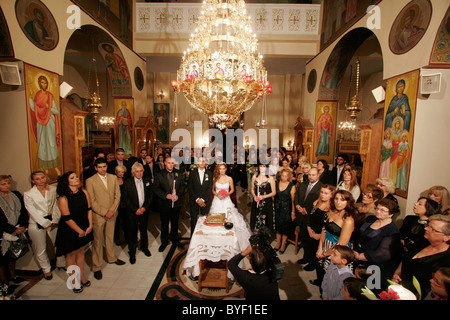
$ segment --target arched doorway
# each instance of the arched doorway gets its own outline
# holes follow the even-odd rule
[[[101,149],[105,154],[114,153],[117,146],[114,132],[115,122],[108,123],[94,122],[87,109],[87,104],[92,94],[95,90],[100,96],[102,107],[98,115],[98,119],[104,116],[114,120],[116,111],[115,99],[118,95],[114,89],[114,83],[109,69],[109,61],[106,55],[105,44],[114,48],[114,53],[121,57],[121,52],[113,38],[105,30],[93,25],[84,25],[73,32],[67,43],[64,58],[64,72],[59,81],[68,83],[73,88],[65,99],[61,99],[62,117],[65,127],[63,141],[69,147],[63,148],[63,155],[65,163],[65,170],[75,170],[79,167],[84,168],[92,164],[93,154],[96,149]],[[76,114],[83,114],[85,118],[84,125],[83,142],[80,146],[81,150],[73,149],[73,141],[77,138],[73,136],[74,123],[73,119]],[[130,89],[127,95],[131,97],[131,82]],[[78,157],[78,152],[82,154]],[[82,164],[77,163],[82,160]],[[122,67],[126,68],[126,64]]]
[[[380,43],[376,36],[371,30],[364,28],[357,28],[348,32],[336,45],[330,55],[325,66],[320,83],[319,96],[319,101],[330,101],[336,103],[336,116],[334,120],[335,132],[333,136],[335,140],[332,160],[333,164],[338,153],[345,153],[357,168],[359,181],[366,185],[369,180],[367,176],[363,179],[364,173],[363,167],[368,163],[367,153],[361,153],[361,131],[358,127],[370,123],[370,127],[364,126],[372,131],[371,148],[366,149],[371,153],[371,171],[375,177],[378,173],[379,163],[375,160],[380,158],[381,146],[381,136],[373,130],[378,130],[377,123],[382,121],[383,110],[384,106],[383,102],[379,103],[374,99],[371,91],[380,86],[386,86],[383,77],[383,57]],[[360,76],[359,99],[363,107],[356,120],[356,129],[339,129],[339,125],[350,120],[346,108],[351,97],[355,94],[356,80],[356,60],[360,65]],[[315,162],[320,158],[315,157]]]

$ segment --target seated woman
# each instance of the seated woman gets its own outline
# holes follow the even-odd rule
[[[337,187],[337,190],[344,190],[349,191],[352,195],[356,204],[360,196],[361,192],[360,188],[357,181],[357,175],[355,170],[349,169],[344,169],[343,176],[343,181],[340,182]]]
[[[383,198],[387,198],[392,200],[396,202],[398,206],[398,201],[394,195],[396,189],[395,184],[390,178],[386,177],[381,177],[377,179],[376,180],[376,186],[383,190],[384,194]]]
[[[360,228],[360,236],[357,244],[355,244],[356,258],[360,263],[379,266],[381,271],[381,285],[387,285],[387,279],[391,278],[401,258],[401,253],[400,232],[393,221],[394,214],[398,214],[399,209],[396,203],[389,199],[383,199],[378,202],[376,209],[376,215],[368,217],[366,221]]]
[[[425,228],[428,222],[429,217],[435,214],[440,213],[438,203],[428,198],[424,197],[420,197],[414,205],[413,210],[414,215],[409,215],[404,218],[400,231],[402,236],[402,241],[405,252],[422,248],[426,247],[429,243],[424,237],[425,232]]]
[[[334,194],[331,200],[327,219],[319,241],[318,249],[316,255],[322,268],[322,273],[324,275],[331,261],[331,256],[332,250],[336,244],[345,245],[351,247],[352,245],[350,241],[354,228],[354,217],[356,213],[356,209],[353,197],[348,191],[342,190],[337,190]]]
[[[406,288],[416,293],[413,283],[413,276],[416,277],[420,285],[423,297],[427,296],[430,290],[430,280],[435,272],[441,267],[450,267],[450,217],[438,214],[429,217],[429,221],[425,231],[424,237],[431,243],[426,247],[422,249],[417,249],[414,251],[410,251],[403,256],[402,260],[394,274],[392,281],[400,283]]]

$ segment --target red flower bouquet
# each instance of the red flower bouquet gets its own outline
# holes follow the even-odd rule
[[[218,193],[219,195],[223,197],[227,197],[228,196],[228,192],[224,189],[221,189]]]

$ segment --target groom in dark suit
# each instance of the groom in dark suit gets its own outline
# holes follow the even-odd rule
[[[317,260],[316,255],[316,250],[314,250],[314,244],[313,240],[309,235],[307,227],[308,216],[312,211],[314,206],[314,202],[319,197],[322,184],[319,180],[318,168],[311,168],[308,173],[308,181],[303,182],[296,191],[294,199],[294,204],[296,211],[296,215],[297,223],[300,228],[300,238],[302,242],[304,251],[304,258],[297,261],[301,264],[308,263],[308,264],[304,269],[307,271],[311,271],[315,269]]]
[[[208,214],[209,210],[211,206],[211,196],[213,185],[213,173],[209,170],[206,169],[207,164],[204,157],[198,158],[198,167],[190,172],[188,183],[189,202],[190,206],[191,224],[191,238],[194,231],[198,218],[198,214],[204,215]]]
[[[179,242],[178,229],[178,222],[181,209],[183,205],[183,199],[186,187],[183,175],[180,171],[174,168],[174,158],[169,157],[164,160],[165,168],[155,174],[153,189],[158,201],[158,209],[160,213],[161,221],[161,245],[159,248],[159,252],[163,252],[168,245],[169,237],[169,222],[170,224],[170,236],[172,243],[183,249],[185,247]]]
[[[150,206],[153,196],[152,188],[150,178],[144,175],[144,169],[142,164],[136,162],[131,169],[131,173],[132,177],[124,181],[122,198],[125,199],[126,207],[126,217],[127,221],[126,226],[128,231],[127,234],[127,239],[131,264],[135,264],[136,260],[135,256],[138,242],[137,235],[138,237],[138,229],[140,233],[140,250],[147,256],[152,256],[148,248],[148,237],[147,232],[148,222],[148,218],[150,210]]]

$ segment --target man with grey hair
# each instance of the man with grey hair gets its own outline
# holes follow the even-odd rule
[[[126,217],[127,239],[130,259],[130,263],[133,264],[136,262],[136,252],[138,241],[138,229],[140,234],[140,250],[147,256],[152,256],[148,248],[148,236],[147,232],[149,211],[153,196],[151,183],[149,177],[144,176],[144,168],[142,164],[137,162],[131,167],[131,172],[132,178],[125,180],[123,188],[123,199],[125,199],[126,207]]]

